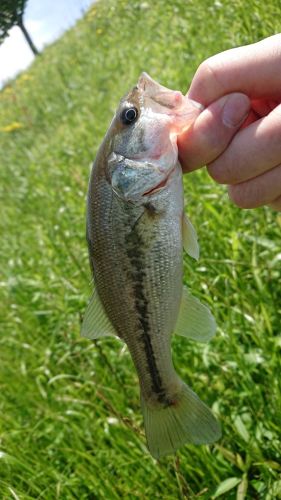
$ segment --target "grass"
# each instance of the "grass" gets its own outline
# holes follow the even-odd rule
[[[280,373],[281,328],[280,215],[266,208],[245,212],[230,204],[224,188],[213,183],[203,170],[185,177],[186,209],[198,230],[201,247],[201,258],[198,264],[185,257],[185,280],[197,296],[210,304],[219,326],[216,338],[205,347],[177,338],[173,342],[173,355],[177,370],[207,404],[212,405],[223,426],[223,438],[214,446],[185,446],[177,455],[157,462],[146,451],[136,375],[128,353],[118,341],[110,339],[93,343],[80,337],[80,323],[90,291],[90,276],[85,239],[85,199],[90,165],[120,98],[144,70],[168,87],[186,90],[199,63],[209,55],[240,44],[253,42],[280,30],[280,0],[237,2],[201,0],[148,1],[108,0],[97,3],[75,27],[40,55],[30,69],[6,86],[0,94],[1,283],[0,446],[0,497],[4,499],[173,499],[189,498],[266,499],[281,498]]]

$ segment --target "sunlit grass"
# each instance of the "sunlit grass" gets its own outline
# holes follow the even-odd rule
[[[260,2],[167,1],[162,0],[142,2],[108,0],[96,4],[79,24],[39,57],[30,69],[0,93],[1,292],[0,313],[2,320],[0,380],[0,498],[94,499],[129,498],[211,498],[217,489],[231,488],[221,498],[275,499],[281,496],[281,412],[280,373],[281,327],[280,216],[268,209],[242,211],[230,204],[223,187],[216,185],[203,170],[185,177],[186,209],[198,231],[202,255],[198,263],[185,258],[185,281],[196,295],[210,305],[218,323],[218,335],[209,345],[201,346],[176,337],[173,342],[174,361],[179,373],[214,410],[223,424],[223,437],[215,447],[184,447],[175,457],[167,457],[158,463],[146,452],[136,375],[128,353],[120,342],[110,339],[93,343],[80,337],[80,322],[90,291],[90,276],[85,238],[85,199],[90,165],[119,99],[136,80],[143,69],[165,85],[185,91],[200,61],[211,54],[239,44],[252,42],[279,30],[280,6],[278,1]]]

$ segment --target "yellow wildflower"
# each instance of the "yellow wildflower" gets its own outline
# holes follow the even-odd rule
[[[93,8],[88,12],[87,17],[87,18],[91,20],[92,18],[96,16],[96,14],[97,10],[94,8]]]
[[[22,82],[23,81],[31,80],[34,78],[30,75],[28,74],[24,74],[18,79]]]
[[[103,33],[103,30],[100,28],[99,27],[96,31],[97,35],[99,35]]]
[[[8,86],[4,88],[2,92],[2,93],[6,95],[9,94],[13,93],[13,89],[9,86]]]
[[[23,126],[24,125],[19,122],[12,122],[10,124],[0,128],[1,131],[4,132],[9,133],[19,129],[23,127]]]

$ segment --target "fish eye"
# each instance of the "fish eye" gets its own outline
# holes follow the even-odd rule
[[[124,108],[121,114],[121,120],[124,125],[128,125],[132,123],[137,119],[138,115],[138,111],[136,107],[134,107]]]

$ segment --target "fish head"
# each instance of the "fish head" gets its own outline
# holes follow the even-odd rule
[[[121,100],[108,132],[108,155],[107,159],[108,175],[114,192],[120,197],[126,200],[133,201],[139,200],[144,196],[154,194],[155,190],[164,189],[165,184],[178,161],[177,136],[187,129],[201,112],[201,105],[185,97],[181,92],[168,89],[155,81],[147,73],[142,73],[136,86],[125,96]]]

